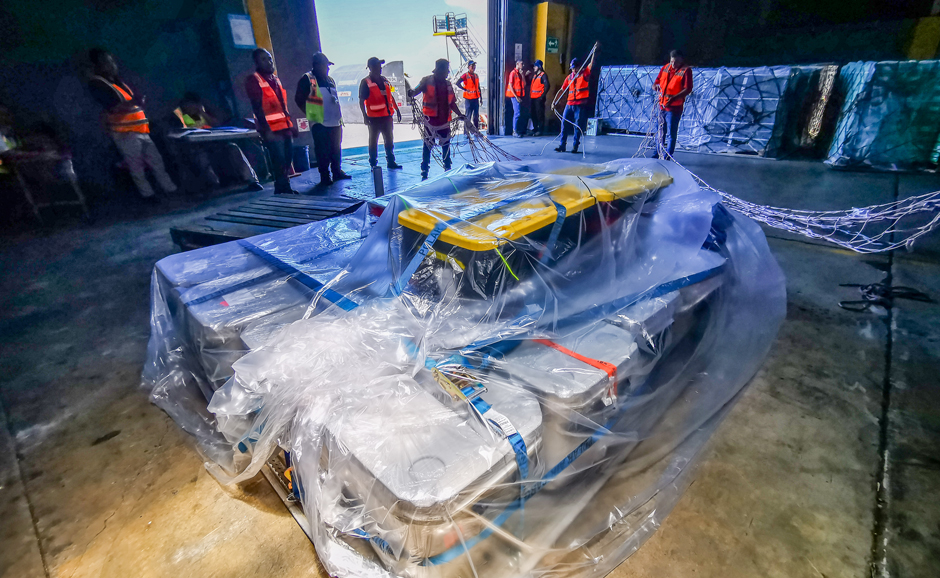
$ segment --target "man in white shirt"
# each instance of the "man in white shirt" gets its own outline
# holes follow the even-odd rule
[[[302,76],[298,83],[294,101],[300,109],[304,111],[310,123],[318,169],[320,174],[320,185],[327,186],[338,180],[353,178],[341,169],[342,114],[335,82],[328,74],[329,66],[333,64],[321,51],[313,55],[313,65],[311,71]]]

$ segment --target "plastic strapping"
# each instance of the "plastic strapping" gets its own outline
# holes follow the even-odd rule
[[[555,206],[557,214],[556,220],[551,231],[543,254],[540,259],[541,263],[545,264],[548,260],[554,256],[555,248],[564,221],[566,217],[566,208],[552,199],[552,201]]]
[[[315,291],[323,290],[323,296],[330,301],[345,310],[350,311],[356,308],[358,304],[339,293],[330,289],[325,289],[323,284],[295,267],[283,261],[260,248],[244,240],[237,241],[241,246],[275,267],[290,274],[301,283],[307,287]]]
[[[535,339],[534,342],[547,346],[586,364],[603,371],[608,374],[609,382],[607,394],[605,401],[608,406],[611,400],[616,397],[617,385],[617,367],[613,364],[581,355],[554,342],[544,339]]]
[[[184,302],[184,306],[188,307],[201,304],[224,296],[225,295],[277,277],[282,273],[278,267],[279,271],[275,271],[234,284],[224,287],[209,294]],[[361,238],[335,247],[329,250],[303,260],[298,263],[308,263],[320,258],[336,252],[356,243],[360,243]]]
[[[418,267],[430,252],[434,244],[448,225],[446,222],[437,222],[429,234],[415,256],[412,259],[396,283],[395,290],[396,295],[403,293],[408,284]]]
[[[527,447],[521,435],[516,431],[514,431],[506,436],[515,454],[515,458],[520,472],[520,478],[524,480],[528,478],[529,470]],[[492,407],[492,406],[480,397],[471,400],[471,404],[479,411],[483,418],[494,423],[499,426],[497,419],[492,419],[498,417],[506,419],[502,414],[498,414]],[[468,387],[462,390],[465,395],[470,395],[473,389]],[[503,431],[501,425],[499,431]],[[490,418],[486,415],[491,413]]]

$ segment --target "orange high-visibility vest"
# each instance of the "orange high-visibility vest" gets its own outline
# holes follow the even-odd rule
[[[385,80],[385,95],[383,95],[378,84],[373,81],[370,76],[365,78],[369,89],[369,97],[365,100],[365,105],[367,116],[372,117],[380,117],[391,116],[394,110],[397,110],[397,105],[392,94],[392,86]]]
[[[262,110],[268,125],[271,131],[278,131],[288,129],[293,126],[292,122],[286,110],[287,95],[276,76],[274,78],[276,88],[280,93],[280,99],[274,88],[258,73],[254,72],[262,91]]]
[[[478,74],[467,72],[462,77],[463,81],[464,91],[463,95],[464,99],[477,99],[481,98],[480,84]]]
[[[516,96],[521,97],[525,97],[525,83],[521,75],[517,69],[513,69],[510,73],[509,79],[507,85],[505,96],[511,98]],[[511,89],[515,90],[515,96]]]
[[[691,70],[687,65],[677,70],[672,67],[671,63],[667,63],[662,68],[656,80],[661,89],[660,106],[666,107],[668,98],[679,93],[683,90],[686,80],[686,74],[691,74]],[[680,107],[684,105],[685,95],[681,98],[675,99],[667,106],[674,107]]]
[[[149,122],[143,110],[140,106],[135,106],[126,112],[107,113],[105,117],[106,123],[111,131],[120,133],[127,132],[135,132],[145,134],[150,133]],[[114,90],[125,104],[133,100],[133,93],[129,87],[125,84],[115,84],[99,76],[94,76],[98,79],[104,82]]]
[[[423,95],[422,111],[424,115],[430,118],[435,118],[438,114],[438,105],[434,77],[428,77]],[[451,121],[451,111],[450,106],[456,100],[452,85],[446,81],[447,101],[447,120]]]
[[[545,93],[545,84],[544,80],[545,74],[544,72],[540,72],[533,80],[531,86],[531,98],[536,99],[542,97]]]
[[[573,72],[566,78],[563,89],[567,86],[569,90],[567,104],[576,105],[584,104],[589,99],[589,84],[591,71],[590,67],[586,67],[580,74]]]

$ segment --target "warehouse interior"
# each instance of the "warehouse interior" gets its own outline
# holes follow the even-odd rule
[[[837,2],[829,0],[601,0],[595,1],[445,0],[430,2],[421,40],[442,53],[400,58],[393,45],[406,24],[393,3],[323,0],[11,1],[0,8],[0,138],[12,127],[21,151],[52,141],[59,172],[42,178],[24,177],[15,150],[0,152],[0,189],[6,205],[0,228],[0,577],[220,576],[699,576],[914,577],[935,575],[940,565],[940,391],[940,176],[940,0]],[[748,224],[769,258],[743,278],[779,280],[786,310],[747,330],[768,340],[767,354],[740,362],[758,367],[709,418],[691,429],[695,451],[670,463],[683,474],[656,486],[662,502],[618,540],[529,542],[494,522],[486,532],[514,549],[464,567],[414,563],[384,540],[303,510],[315,499],[273,464],[234,483],[201,430],[184,421],[192,399],[173,398],[168,357],[185,349],[166,337],[163,315],[166,262],[221,277],[227,248],[263,245],[364,217],[373,240],[392,211],[409,211],[425,186],[456,190],[493,161],[532,174],[581,163],[615,172],[622,166],[664,171]],[[305,120],[291,97],[318,51],[333,59],[339,97],[358,107],[336,70],[351,63],[336,39],[373,47],[377,57],[404,63],[399,96],[407,119],[395,125],[399,170],[372,169],[362,124],[343,107],[346,135],[362,139],[342,150],[342,168],[352,178],[325,186],[317,171],[313,131],[300,129],[295,138],[291,196],[276,191],[271,160],[261,145],[243,146],[241,155],[260,181],[258,190],[226,182],[207,190],[184,186],[184,163],[158,119],[172,118],[184,94],[197,91],[213,115],[239,127],[254,114],[244,81],[255,72],[254,49],[271,52],[297,124]],[[98,46],[115,55],[124,78],[144,95],[153,137],[180,189],[151,202],[140,200],[89,88],[89,50]],[[454,171],[433,151],[429,181],[422,180],[422,109],[405,98],[436,58],[448,58],[454,83],[472,57],[481,60],[485,126],[453,138]],[[648,159],[658,148],[653,79],[678,48],[696,75],[670,161]],[[557,105],[544,134],[514,138],[513,102],[504,94],[516,61],[542,61]],[[571,59],[591,59],[587,120],[577,155],[556,150]],[[353,287],[356,269],[349,264],[308,295],[294,328],[328,314],[317,308],[333,290],[357,303],[385,278]],[[470,53],[448,15],[488,14],[474,29]],[[384,24],[384,35],[356,35],[355,14]],[[363,533],[362,544],[338,556],[329,540],[343,533],[348,541]],[[346,500],[365,474],[342,472]],[[510,256],[495,251],[516,282],[524,274]],[[323,31],[343,8],[348,31]],[[477,544],[470,534],[445,545],[469,550]],[[198,302],[233,299],[233,285]],[[551,223],[565,221],[565,211],[555,199]],[[310,273],[295,263],[283,283]],[[349,73],[350,88],[367,78],[363,70]],[[534,521],[550,515],[531,507],[525,515]],[[588,498],[561,493],[560,504]],[[669,204],[650,203],[643,216]]]

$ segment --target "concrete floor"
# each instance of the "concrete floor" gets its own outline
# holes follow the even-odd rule
[[[248,193],[201,201],[174,199],[120,218],[110,216],[90,225],[69,225],[0,239],[0,537],[0,577],[251,576],[322,576],[315,552],[269,486],[260,478],[237,488],[222,487],[205,471],[188,438],[137,389],[147,341],[150,273],[156,260],[174,251],[167,229],[251,197]],[[813,577],[936,576],[940,564],[940,339],[940,306],[904,301],[882,314],[844,312],[836,303],[855,295],[838,284],[879,282],[890,272],[895,284],[912,285],[940,299],[940,239],[937,235],[911,253],[864,256],[768,230],[771,247],[788,278],[788,315],[767,364],[711,440],[694,482],[657,534],[611,576]],[[820,164],[680,153],[679,160],[715,186],[754,202],[797,208],[831,209],[885,202],[895,197],[940,189],[936,175],[835,172]],[[632,156],[637,139],[601,137],[587,140],[588,161]],[[329,191],[367,197],[370,187],[364,158],[346,159],[356,178]],[[403,147],[399,158],[407,167],[389,186],[404,186],[417,180],[418,149]],[[500,140],[518,156],[537,155],[549,139]],[[317,178],[306,173],[294,188],[311,188]]]

